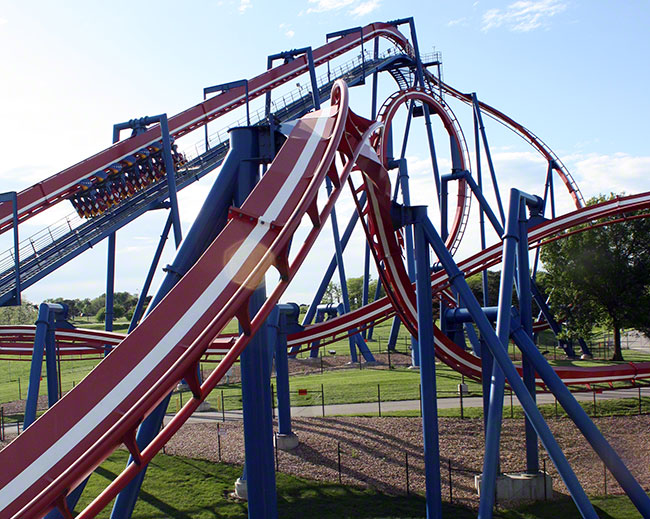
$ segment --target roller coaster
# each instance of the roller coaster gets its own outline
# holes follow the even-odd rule
[[[529,422],[526,447],[535,459],[538,436],[548,451],[583,517],[598,517],[533,402],[536,386],[553,392],[645,518],[650,516],[650,500],[565,387],[570,384],[618,383],[639,384],[650,378],[650,363],[629,363],[596,368],[562,367],[551,369],[532,342],[531,300],[534,296],[549,326],[559,327],[529,276],[528,252],[561,233],[599,219],[649,209],[650,192],[588,206],[567,168],[541,139],[502,112],[444,83],[420,54],[412,18],[331,33],[322,47],[300,49],[269,56],[268,70],[256,77],[205,90],[220,93],[174,116],[137,119],[116,125],[113,146],[18,193],[3,198],[0,207],[0,232],[15,232],[15,246],[0,259],[0,305],[20,302],[20,292],[151,209],[171,208],[164,235],[173,227],[179,250],[144,318],[138,309],[128,335],[68,329],[51,331],[63,354],[106,356],[85,379],[53,405],[0,453],[0,518],[70,517],[86,479],[118,446],[125,445],[132,455],[126,468],[76,517],[93,518],[117,496],[113,517],[130,517],[147,464],[184,423],[241,356],[243,378],[250,377],[244,404],[245,435],[256,437],[265,467],[271,439],[268,387],[264,388],[265,329],[268,318],[277,318],[279,300],[300,269],[329,218],[333,218],[338,198],[348,185],[358,212],[348,227],[360,221],[386,296],[327,321],[287,329],[286,346],[294,352],[318,341],[321,346],[359,333],[388,318],[404,325],[414,338],[414,361],[421,367],[428,517],[441,517],[434,355],[460,373],[483,382],[486,395],[486,452],[479,517],[492,517],[504,380],[520,397]],[[487,204],[481,185],[470,173],[470,154],[459,122],[443,97],[449,96],[472,107],[477,142],[482,134],[495,187],[496,183],[482,121],[484,114],[499,121],[527,141],[548,163],[543,198],[513,190],[507,214],[499,197],[496,212]],[[405,158],[393,155],[391,126],[399,109],[407,110],[407,129],[415,117],[424,117],[442,219],[438,231],[431,225],[424,208],[410,206]],[[221,166],[220,172],[193,227],[181,242],[176,193]],[[502,240],[464,260],[453,258],[467,229],[472,198]],[[389,73],[399,89],[378,108],[375,87],[370,120],[351,111],[348,89],[371,78],[375,86],[379,73]],[[502,262],[502,285],[499,309],[481,308],[463,279]],[[250,517],[277,517],[266,469],[248,470]],[[248,116],[212,142],[207,135],[199,154],[183,148],[181,138],[244,106]],[[39,324],[35,327],[1,327],[0,355],[35,355]],[[70,201],[74,214],[21,242],[17,226],[52,206]],[[437,166],[430,116],[437,116],[448,137],[452,173],[441,176]],[[169,394],[184,379],[194,395],[167,425],[161,426]],[[553,204],[553,175],[560,177],[576,209],[558,217]],[[271,94],[303,75],[310,77],[310,91],[273,100]],[[481,332],[481,341],[472,339],[472,351],[465,348],[454,325],[472,320]],[[526,357],[521,366],[512,364],[503,348],[512,337]],[[197,365],[207,357],[219,358],[217,366],[204,381],[197,376]],[[441,319],[441,329],[432,322],[432,298],[439,300],[450,317]],[[448,183],[458,184],[453,217],[448,221]],[[275,269],[280,278],[268,295],[264,288],[265,274]],[[362,50],[352,62],[330,69],[330,61]],[[341,253],[345,237],[337,239],[333,264],[343,271]],[[265,95],[265,108],[251,114],[248,103]],[[241,334],[221,334],[232,319],[238,319]],[[520,302],[518,312],[510,299],[515,276]],[[132,129],[131,137],[119,141],[120,130]],[[405,24],[410,30],[410,41],[399,29]],[[528,459],[528,469],[538,471],[535,460]],[[438,262],[430,263],[429,248],[434,250]],[[374,44],[372,57],[363,47]],[[311,307],[320,304],[321,290]],[[380,54],[380,41],[389,48]]]

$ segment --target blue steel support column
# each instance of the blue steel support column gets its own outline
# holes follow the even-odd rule
[[[553,166],[553,164],[548,164],[551,169],[551,173],[549,176],[549,188],[551,204],[551,218],[554,219],[556,215],[555,208],[555,198],[554,193],[553,176],[552,172]]]
[[[500,365],[495,362],[492,372],[485,444],[485,453],[482,477],[482,488],[479,507],[479,518],[484,519],[492,516],[495,494],[495,486],[499,465],[499,449],[504,393],[504,374]],[[509,341],[510,321],[509,316],[512,303],[512,295],[518,237],[518,222],[520,205],[518,191],[513,189],[511,193],[509,212],[503,242],[502,269],[500,282],[497,324],[497,334],[501,348],[506,353]]]
[[[519,221],[519,234],[517,260],[517,285],[521,323],[524,330],[532,340],[533,335],[532,324],[532,309],[531,286],[529,267],[529,260],[526,205],[524,200],[520,198]],[[526,471],[530,474],[537,474],[539,469],[538,438],[530,421],[526,416],[525,423],[526,453]],[[535,370],[528,356],[524,353],[522,360],[523,380],[534,402],[536,399]]]
[[[365,306],[369,303],[369,294],[370,272],[370,249],[369,244],[366,240],[364,255],[364,272],[363,276],[362,299],[362,305]],[[368,336],[368,330],[364,328],[362,335],[365,340]]]
[[[378,300],[380,296],[382,284],[381,279],[380,277],[377,281],[377,283],[374,296],[374,301]],[[368,340],[372,340],[374,328],[374,324],[368,328]]]
[[[418,343],[420,351],[420,369],[425,477],[427,519],[442,518],[438,421],[433,322],[433,308],[430,275],[430,264],[429,245],[425,238],[420,219],[426,219],[426,208],[420,208],[414,209],[415,217],[416,286],[418,322]]]
[[[484,337],[480,335],[481,378],[482,388],[483,413],[484,429],[484,437],[487,430],[487,423],[489,411],[490,393],[491,378],[494,367],[494,359],[489,348],[488,348]]]
[[[287,345],[286,334],[283,330],[286,323],[286,317],[280,313],[278,327],[278,337],[276,341],[275,363],[276,371],[276,382],[278,406],[278,430],[279,434],[288,435],[292,434],[291,425],[290,396]]]
[[[161,256],[172,225],[172,214],[170,213],[160,238],[159,243],[155,252],[146,278],[142,289],[128,329],[129,334],[139,323],[146,299]]]
[[[540,215],[544,216],[548,199],[548,195],[549,185],[552,180],[553,169],[552,167],[553,161],[549,161],[546,177],[543,197],[543,208]],[[541,247],[536,247],[535,254],[532,272],[532,276],[533,280],[536,280],[541,249]]]
[[[362,299],[362,303],[364,306],[368,304],[369,300],[370,268],[370,244],[366,241],[365,245],[364,266],[363,292]],[[377,110],[377,100],[378,78],[378,73],[376,68],[372,75],[371,117],[371,120],[375,121]],[[377,61],[379,54],[379,38],[374,38],[374,44],[373,59]],[[363,338],[370,340],[372,337],[372,327],[363,331]]]
[[[484,146],[486,158],[487,160],[493,186],[502,223],[505,223],[505,215],[497,181],[493,163],[485,129],[483,122],[479,103],[475,93],[471,96],[473,97],[474,113],[477,118]]]
[[[235,188],[238,178],[240,164],[245,157],[255,156],[247,133],[243,133],[236,128],[230,131],[231,144],[229,153],[198,215],[176,255],[174,262],[166,268],[166,275],[147,309],[147,314],[157,305],[191,267],[224,227],[227,221],[228,208],[232,203]],[[146,468],[138,473],[116,499],[111,516],[112,519],[127,519],[131,517],[146,472]],[[144,449],[159,432],[171,394],[142,422],[137,434],[137,443],[140,449]]]
[[[595,451],[601,458],[643,517],[650,517],[650,499],[643,489],[634,478],[616,452],[606,440],[593,422],[537,348],[523,328],[518,326],[516,312],[513,312],[512,335],[521,351],[527,354],[536,371],[580,430]]]
[[[115,264],[116,232],[109,234],[108,241],[107,274],[105,306],[105,331],[113,331],[114,309],[114,286]],[[110,351],[110,346],[105,347]]]
[[[492,352],[495,362],[503,371],[509,383],[517,395],[527,416],[531,419],[542,442],[569,491],[583,518],[597,519],[598,517],[556,441],[538,409],[532,400],[515,367],[504,348],[502,342],[496,334],[466,282],[462,273],[458,268],[432,224],[428,219],[422,225],[427,239],[433,248],[439,260],[448,274],[450,282],[460,295],[474,319],[486,345]],[[483,493],[488,492],[493,503],[494,498],[495,482],[494,477],[489,488],[484,487],[487,482],[484,477],[483,482],[481,504],[485,506],[483,502]],[[483,511],[479,510],[479,519],[492,518],[492,507]],[[510,284],[510,294],[513,289]]]
[[[440,173],[438,167],[430,112],[428,104],[424,103],[423,105],[428,144],[431,158],[438,201],[440,203],[441,190],[440,179]],[[425,88],[423,68],[419,50],[419,46],[416,33],[414,20],[411,16],[408,21],[415,52],[416,62],[417,77],[421,87]],[[455,155],[452,160],[456,160]]]
[[[330,219],[332,226],[337,265],[345,313],[349,313],[350,309],[349,296],[348,292],[340,238],[335,210],[332,208]],[[355,364],[358,360],[356,348],[358,347],[364,358],[367,362],[375,362],[374,357],[365,344],[359,333],[354,329],[349,337],[351,360]],[[331,195],[332,187],[330,179],[326,177],[326,184],[328,195]]]
[[[290,390],[289,381],[287,339],[286,335],[305,329],[297,323],[300,311],[298,305],[294,304],[282,304],[275,307],[278,314],[278,320],[277,335],[275,343],[276,347],[275,355],[276,363],[276,382],[278,405],[278,433],[280,437],[284,439],[284,448],[291,448],[298,444],[291,427]],[[294,437],[293,444],[286,440],[291,437]]]
[[[48,393],[48,407],[52,407],[59,399],[59,391],[57,367],[55,332],[55,312],[50,310],[48,317],[48,328],[46,336],[45,350],[46,358],[47,389]]]
[[[56,366],[56,354],[54,350],[54,342],[51,336],[53,330],[55,313],[66,313],[68,308],[64,305],[53,303],[40,303],[36,323],[35,336],[30,373],[28,392],[25,409],[24,422],[25,429],[35,421],[36,415],[42,370],[43,356],[47,347],[50,351],[46,360],[46,367],[48,379],[48,397],[49,405],[53,405],[57,401],[58,389]],[[49,348],[47,342],[52,343]]]
[[[247,346],[240,357],[242,380],[242,398],[248,510],[248,517],[252,519],[265,518],[277,518],[277,502],[273,450],[273,436],[270,386],[267,379],[268,365],[268,357],[266,350],[266,325],[263,325]],[[255,291],[251,297],[248,311],[254,316],[266,299],[264,282]]]
[[[407,271],[411,282],[415,282],[416,270],[415,265],[413,237],[413,230],[411,225],[404,226],[407,264]],[[405,206],[411,206],[408,169],[406,159],[403,158],[399,160],[399,171],[398,176],[402,194],[402,199]],[[416,367],[420,366],[420,350],[417,338],[411,335],[411,342],[412,366]],[[402,153],[406,152],[404,148]]]
[[[30,372],[30,376],[24,416],[24,430],[28,427],[35,421],[37,408],[44,351],[47,334],[49,319],[49,308],[46,303],[42,303],[39,307],[38,316],[36,322],[35,337]]]
[[[481,149],[479,135],[478,117],[475,109],[473,111],[474,134],[475,144],[476,168],[476,173],[478,184],[478,189],[482,194],[483,190],[481,160]],[[479,204],[479,220],[480,236],[481,250],[486,250],[485,222],[485,213],[482,204]],[[483,306],[488,306],[489,302],[488,283],[488,273],[487,269],[483,269],[482,274]],[[476,94],[472,93],[473,106],[477,106],[477,101]]]
[[[399,317],[395,316],[391,325],[389,336],[388,344],[387,348],[393,351],[395,351],[398,338],[399,330],[401,325],[401,321]]]
[[[251,340],[240,356],[242,387],[242,398],[248,505],[248,515],[250,519],[265,518],[277,518],[277,503],[273,451],[273,431],[272,427],[270,386],[267,379],[268,367],[268,356],[266,350],[267,325],[265,323]],[[259,180],[259,164],[252,160],[260,155],[254,151],[259,148],[257,135],[252,128],[242,128],[238,131],[249,133],[252,144],[251,148],[253,152],[249,158],[241,163],[238,184],[235,191],[235,205],[240,207]],[[252,294],[249,303],[249,315],[254,316],[266,300],[265,282],[263,280]]]
[[[173,226],[176,248],[178,248],[182,240],[182,232],[181,228],[177,197],[176,176],[175,167],[171,152],[171,144],[167,116],[165,113],[158,116],[160,121],[163,147],[163,153],[165,166],[166,176],[168,184],[170,205],[171,205],[171,213],[173,221]]]

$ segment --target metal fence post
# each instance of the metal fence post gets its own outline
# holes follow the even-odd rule
[[[406,479],[406,488],[407,496],[410,495],[409,471],[408,456],[408,452],[405,452],[405,459]]]
[[[378,408],[378,416],[381,417],[381,399],[380,388],[380,384],[378,384],[377,387]]]
[[[342,482],[341,471],[341,455],[340,442],[337,442],[337,446],[338,464],[338,474],[339,484],[343,483]]]
[[[217,433],[218,453],[218,458],[220,462],[222,460],[221,451],[221,438],[220,429],[220,425],[217,421]]]

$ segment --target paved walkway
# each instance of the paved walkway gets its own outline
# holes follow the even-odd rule
[[[308,406],[296,406],[291,408],[291,417],[316,417],[342,415],[379,414],[379,402],[370,402],[368,403],[333,404]],[[229,421],[242,419],[242,410],[218,412],[219,411],[199,412],[195,413],[188,421],[192,422],[211,422],[224,420]],[[639,398],[639,388],[627,388],[616,390],[608,390],[596,394],[596,402],[624,398]],[[402,401],[381,401],[381,413],[405,410],[420,410],[420,400],[404,400]],[[460,397],[450,397],[438,399],[438,409],[444,409],[460,408]],[[463,407],[482,407],[482,397],[463,397]],[[537,404],[553,404],[555,400],[554,395],[547,393],[538,393],[537,398]],[[593,401],[594,396],[593,392],[582,392],[580,393],[573,393],[578,401]],[[650,396],[650,387],[641,389],[641,396]],[[510,395],[506,392],[504,405],[510,405]],[[513,405],[519,406],[518,398],[513,395]],[[171,420],[172,413],[165,418]]]

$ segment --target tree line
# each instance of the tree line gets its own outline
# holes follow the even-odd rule
[[[104,323],[105,315],[106,293],[94,298],[56,298],[48,299],[44,302],[64,304],[68,306],[68,320],[86,319]],[[22,306],[0,307],[0,324],[34,324],[38,314],[38,306],[24,299]],[[115,292],[114,297],[114,318],[131,320],[138,300],[138,295],[127,292]],[[146,296],[144,309],[151,300],[151,296]]]

